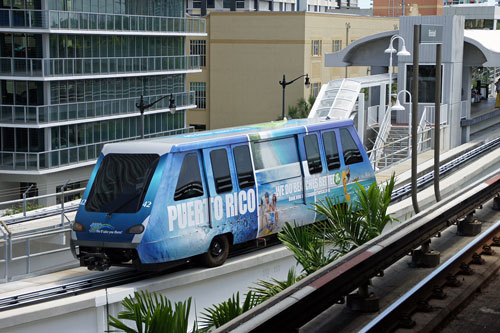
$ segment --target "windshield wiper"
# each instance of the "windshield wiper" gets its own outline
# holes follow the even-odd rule
[[[106,216],[107,218],[111,217],[112,214],[116,212],[122,208],[131,201],[135,199],[142,194],[143,191],[139,191],[141,192],[136,192],[136,194],[131,197],[127,200],[122,203],[117,207],[113,209],[109,212],[108,212]]]

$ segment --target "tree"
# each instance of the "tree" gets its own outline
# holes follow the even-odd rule
[[[299,98],[295,106],[288,106],[288,116],[292,118],[292,119],[307,118],[311,109],[314,104],[316,97],[310,95],[307,101],[303,98]]]
[[[218,328],[245,312],[252,308],[260,303],[258,299],[254,297],[252,291],[249,291],[246,295],[244,302],[240,305],[239,291],[226,301],[216,304],[204,309],[205,312],[201,314],[200,324],[204,326],[199,330],[202,332],[208,332],[215,328]]]
[[[118,314],[118,319],[111,315],[109,325],[128,333],[144,333],[167,332],[188,332],[188,322],[191,303],[191,298],[183,302],[178,302],[173,305],[165,296],[154,293],[152,294],[147,291],[134,292],[134,297],[129,296],[121,302],[126,309]],[[136,328],[134,329],[127,326],[124,322],[119,319],[129,320],[135,322]],[[196,322],[192,330],[196,330]]]

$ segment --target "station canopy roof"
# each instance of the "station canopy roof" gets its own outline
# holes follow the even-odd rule
[[[368,36],[355,41],[339,52],[328,54],[325,57],[325,66],[330,67],[361,66],[389,66],[389,57],[383,52],[389,44],[391,36],[400,32],[397,30],[392,30]],[[500,30],[470,30],[468,29],[464,31],[464,45],[463,64],[466,66],[475,66],[496,67],[500,66]],[[393,66],[397,66],[398,62],[398,57],[393,57]]]

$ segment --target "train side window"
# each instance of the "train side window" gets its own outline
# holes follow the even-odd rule
[[[362,162],[363,158],[355,142],[347,128],[340,128],[340,137],[342,146],[344,161],[346,165]]]
[[[204,192],[201,177],[197,153],[189,153],[185,155],[179,175],[175,192],[174,196],[174,200],[178,201],[195,197],[202,196]]]
[[[215,185],[216,191],[218,194],[230,191],[232,190],[232,183],[228,161],[226,149],[219,149],[210,151],[210,155]]]
[[[252,164],[249,148],[246,144],[241,146],[237,146],[233,148],[233,152],[236,168],[239,186],[241,190],[242,189],[255,186],[255,182],[253,173]]]
[[[304,135],[304,142],[307,161],[310,174],[318,173],[322,171],[322,166],[319,148],[317,136],[316,134]]]
[[[340,161],[337,143],[336,137],[334,131],[323,132],[323,142],[326,155],[327,164],[328,170],[340,169]]]

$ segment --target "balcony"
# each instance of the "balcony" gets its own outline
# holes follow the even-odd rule
[[[30,153],[10,152],[0,151],[0,175],[4,171],[40,171],[73,165],[78,168],[76,164],[95,161],[99,156],[102,149],[105,143],[97,143],[55,150],[47,152],[35,153]],[[194,131],[192,127],[188,127],[145,135],[145,138],[149,138],[173,135],[181,134]],[[140,135],[129,138],[105,142],[108,143],[135,140],[140,139]]]
[[[139,114],[135,104],[139,101],[139,97],[133,97],[131,98],[119,99],[91,102],[85,102],[53,105],[35,106],[0,105],[0,125],[13,124],[20,124],[41,125],[49,123],[74,121],[79,120],[92,119],[98,121],[100,117],[109,117],[130,114]],[[181,109],[194,104],[194,92],[182,92],[173,94],[177,108]],[[154,110],[168,109],[169,99],[167,98],[156,104],[146,112],[148,113]],[[161,97],[161,95],[144,97],[147,104],[149,100],[153,101]]]
[[[129,34],[138,34],[149,33],[161,35],[165,34],[174,36],[183,35],[193,35],[206,36],[206,27],[204,19],[194,18],[170,17],[115,14],[95,13],[66,11],[3,9],[0,12],[0,28],[8,28],[18,30],[46,30],[50,32],[73,31],[78,30],[78,33]]]
[[[195,71],[200,70],[199,59],[199,55],[181,55],[179,56],[137,57],[119,57],[97,58],[68,58],[46,59],[22,58],[0,58],[0,76],[35,77],[45,78],[65,76],[65,80],[70,79],[69,76],[76,78],[82,76],[96,76],[137,73],[170,72],[178,72]]]

